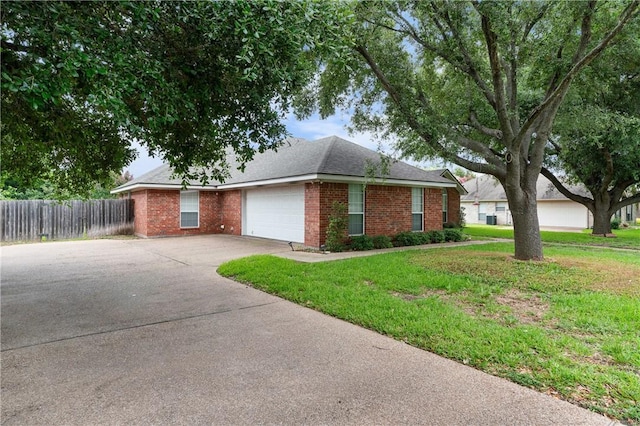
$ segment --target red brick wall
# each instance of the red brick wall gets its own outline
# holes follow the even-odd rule
[[[367,185],[365,192],[365,234],[372,236],[382,235],[393,236],[400,232],[411,230],[412,224],[412,214],[411,210],[412,192],[410,187],[389,186],[375,185]]]
[[[305,238],[305,245],[311,247],[318,247],[325,241],[320,235],[320,190],[321,184],[315,183],[306,183],[305,186]]]
[[[460,195],[456,188],[447,188],[448,198],[448,222],[458,223],[460,218]]]
[[[224,223],[224,229],[223,231],[218,224],[218,233],[237,235],[242,235],[242,190],[232,190],[230,191],[219,192],[220,204],[220,210],[221,214],[220,219],[220,225]]]
[[[218,197],[214,191],[199,191],[199,203],[200,201],[199,212],[200,216],[199,221],[199,226],[198,230],[194,229],[190,230],[194,233],[201,234],[206,234],[217,233],[219,228],[218,223],[217,223],[220,216],[220,207]],[[178,220],[178,227],[179,225],[179,218]],[[179,201],[179,195],[178,197],[178,203]]]
[[[336,201],[346,204],[348,203],[348,184],[340,183],[309,183],[305,185],[305,245],[312,247],[318,247],[325,243],[327,230],[333,202]]]
[[[223,233],[237,235],[242,235],[242,190],[220,191],[200,191],[200,228],[180,229],[180,192],[176,190],[141,190],[131,194],[134,204],[135,213],[134,226],[136,235],[152,237],[159,236]],[[372,236],[385,235],[392,236],[400,232],[411,230],[411,188],[405,187],[378,185],[367,185],[365,193],[365,234]],[[315,247],[324,244],[333,202],[338,201],[348,205],[348,183],[307,183],[305,187],[305,245]],[[424,192],[425,219],[424,230],[442,229],[442,189],[426,188]],[[455,189],[451,187],[448,191],[449,199],[449,221],[457,221],[461,197]]]
[[[365,192],[365,234],[371,236],[382,235],[393,236],[401,232],[410,231],[412,226],[411,199],[411,187],[376,185],[367,185]],[[317,247],[325,243],[326,235],[332,203],[336,200],[348,205],[348,184],[340,183],[307,183],[305,187],[305,246]],[[443,229],[442,216],[442,190],[438,188],[424,188],[424,231]],[[459,193],[454,189],[448,189],[450,220],[456,219],[459,209]]]
[[[134,228],[137,235],[150,237],[165,236],[208,234],[219,232],[220,216],[220,204],[215,192],[207,191],[199,191],[199,228],[180,228],[180,190],[143,190],[132,193],[135,211]]]
[[[443,229],[442,214],[442,189],[438,188],[425,188],[424,193],[424,231],[435,230],[439,230]]]
[[[147,236],[147,190],[144,190],[131,193],[131,199],[134,200],[134,234],[138,236]]]

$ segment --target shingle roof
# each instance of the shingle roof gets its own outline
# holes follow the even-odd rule
[[[365,177],[371,165],[377,165],[375,175],[376,179],[426,182],[449,187],[454,181],[442,176],[443,170],[426,171],[400,161],[392,161],[387,175],[383,176],[379,166],[381,158],[379,153],[335,136],[331,136],[311,142],[303,139],[287,139],[277,151],[270,150],[263,153],[256,153],[253,159],[246,164],[244,172],[237,169],[238,165],[233,156],[229,157],[231,175],[224,183],[213,181],[204,187],[210,188],[278,179],[284,179],[312,175],[323,175],[339,177]],[[172,176],[172,170],[167,163],[116,188],[113,192],[121,192],[132,186],[157,185],[182,185],[182,179]],[[201,186],[201,182],[189,182],[189,186]]]
[[[507,199],[505,192],[502,186],[495,177],[488,175],[479,175],[475,178],[467,181],[463,184],[468,193],[461,197],[461,202],[476,201],[506,201]],[[537,179],[537,200],[568,200],[565,196],[560,193],[548,179],[541,175]],[[587,191],[582,187],[571,185],[566,185],[570,191],[579,195],[587,196]]]

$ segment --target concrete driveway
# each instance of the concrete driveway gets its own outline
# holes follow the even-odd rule
[[[612,423],[606,418],[363,329],[288,302],[218,276],[215,269],[222,261],[254,253],[286,253],[290,248],[284,243],[228,236],[205,236],[146,240],[104,240],[17,245],[2,248],[1,319],[2,424],[407,424],[569,424],[604,425]]]

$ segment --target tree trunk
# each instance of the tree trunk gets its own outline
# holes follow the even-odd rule
[[[515,254],[515,258],[519,260],[534,260],[538,261],[543,260],[543,252],[538,220],[535,183],[526,191],[518,187],[509,190],[505,188],[509,202],[509,206],[512,215],[514,232]]]
[[[605,205],[596,199],[595,203],[595,207],[593,211],[592,210],[594,221],[592,235],[601,235],[608,234],[612,233],[611,224],[611,220],[612,212],[610,212],[608,203]]]
[[[612,233],[611,224],[611,216],[614,213],[610,211],[610,198],[607,193],[604,196],[600,194],[594,194],[594,208],[592,211],[594,219],[593,230],[592,235],[603,235]]]

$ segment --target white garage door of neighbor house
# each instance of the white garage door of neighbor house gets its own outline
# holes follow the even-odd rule
[[[569,201],[542,201],[538,203],[538,214],[540,226],[565,227],[588,228],[588,210],[581,204]]]
[[[304,223],[305,219],[304,200],[304,185],[289,185],[289,186],[253,189],[245,191],[243,235],[245,235],[304,243]]]

